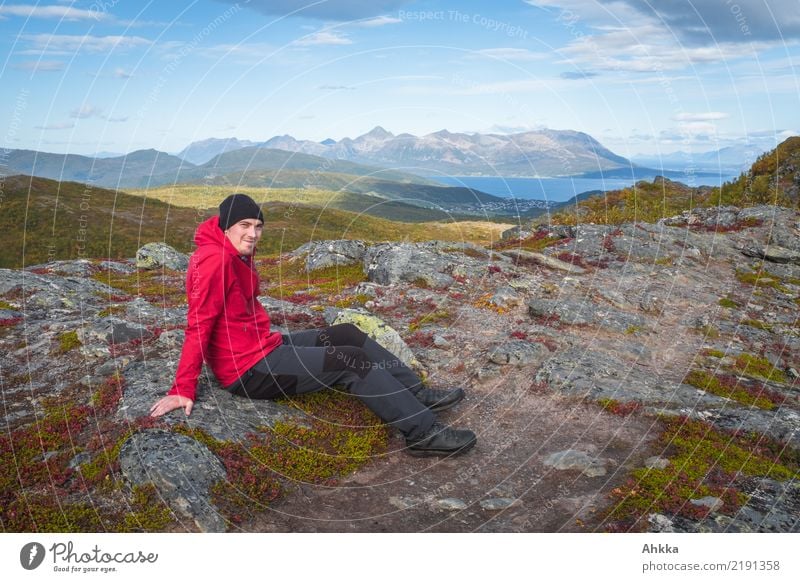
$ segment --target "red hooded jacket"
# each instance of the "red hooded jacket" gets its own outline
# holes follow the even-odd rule
[[[188,308],[184,342],[175,380],[167,395],[180,395],[195,400],[197,382],[205,359],[224,388],[231,385],[253,365],[282,343],[281,333],[270,331],[270,318],[257,298],[259,294],[259,276],[253,267],[252,256],[242,257],[220,228],[218,215],[199,224],[194,239],[197,249],[190,258],[186,281]]]

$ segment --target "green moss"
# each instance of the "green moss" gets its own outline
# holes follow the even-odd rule
[[[362,282],[368,280],[360,263],[330,267],[315,270],[309,273],[305,272],[305,265],[303,261],[296,260],[292,261],[284,260],[279,257],[268,258],[257,263],[257,269],[260,275],[265,294],[278,299],[286,299],[298,292],[321,298],[337,294]]]
[[[720,306],[728,308],[738,308],[739,306],[737,303],[729,298],[725,297],[726,298],[721,298],[718,302]]]
[[[767,410],[775,409],[775,403],[764,395],[763,391],[753,392],[738,382],[735,377],[725,376],[718,376],[702,370],[692,370],[683,381],[689,384],[710,393],[737,401],[745,405],[758,407]]]
[[[612,399],[598,399],[597,402],[603,409],[613,414],[621,416],[627,416],[640,409],[643,405],[639,402],[629,402],[625,403]]]
[[[438,322],[451,321],[454,315],[447,309],[437,309],[422,316],[418,316],[411,321],[409,325],[409,332],[413,332],[426,325]]]
[[[720,498],[723,502],[721,513],[733,516],[747,500],[747,496],[736,488],[737,480],[744,476],[765,477],[781,481],[797,479],[800,468],[800,454],[762,435],[721,432],[704,422],[681,418],[665,420],[665,429],[658,441],[657,449],[665,452],[670,462],[666,468],[643,468],[635,470],[625,485],[613,490],[614,506],[607,512],[607,519],[616,522],[612,529],[644,529],[647,525],[647,515],[654,513],[679,515],[692,519],[701,519],[709,515],[709,509],[691,504],[689,500],[709,496]]]
[[[121,436],[116,441],[110,448],[102,447],[99,452],[92,460],[78,467],[81,475],[87,484],[100,490],[108,492],[119,488],[121,484],[115,475],[117,471],[120,451],[125,442],[135,433],[133,429],[127,431]]]
[[[132,497],[129,507],[130,511],[126,513],[119,529],[125,532],[161,532],[174,520],[172,512],[164,503],[153,484],[147,484],[139,486],[135,486],[132,491]]]
[[[348,297],[338,300],[333,304],[337,307],[344,308],[357,307],[362,306],[368,301],[374,298],[370,296],[365,294],[357,294],[354,296]]]
[[[766,358],[755,356],[748,354],[742,354],[737,357],[736,361],[735,368],[741,372],[748,375],[760,377],[773,381],[786,383],[788,380],[784,372],[778,369]]]
[[[698,328],[694,328],[698,332],[703,334],[706,338],[716,339],[720,337],[720,332],[715,326],[708,324],[709,325],[704,325]]]
[[[772,331],[773,327],[768,323],[753,319],[746,319],[741,322],[745,325],[759,329],[763,330]]]
[[[625,334],[629,335],[633,335],[639,332],[644,330],[645,329],[639,326],[630,326],[625,330]]]
[[[89,503],[83,502],[65,502],[59,499],[53,492],[27,493],[23,491],[16,500],[12,502],[4,513],[3,526],[5,531],[16,532],[59,533],[97,532],[106,530],[107,526],[98,510]]]
[[[158,269],[148,270],[139,270],[130,274],[119,273],[115,271],[102,271],[92,275],[92,278],[132,296],[140,296],[152,303],[167,307],[181,306],[186,304],[185,273],[163,267]]]
[[[444,249],[443,252],[452,253],[459,253],[463,254],[472,258],[481,259],[488,259],[489,255],[486,253],[474,248],[468,247],[466,248],[452,248]]]
[[[200,430],[178,425],[173,430],[188,435],[209,447],[225,464],[228,478],[214,485],[212,492],[215,503],[234,523],[240,522],[255,510],[265,507],[277,497],[285,487],[295,483],[331,483],[337,478],[355,470],[373,457],[382,453],[387,446],[388,431],[378,418],[351,395],[331,390],[328,390],[292,399],[289,404],[305,412],[308,419],[308,427],[281,421],[249,437],[246,444],[221,442]]]
[[[722,350],[710,349],[705,349],[707,350],[703,350],[703,355],[711,357],[722,358],[726,356],[725,352],[721,351]]]
[[[65,353],[82,345],[79,339],[76,331],[63,332],[65,333],[60,334],[59,339],[59,353]]]
[[[18,309],[6,301],[0,300],[0,309],[13,310]]]
[[[789,292],[786,288],[781,285],[781,280],[774,276],[760,271],[750,272],[741,271],[737,269],[736,272],[736,277],[740,282],[757,287],[770,287],[782,292]]]
[[[117,314],[121,313],[125,313],[127,309],[125,305],[111,305],[106,308],[98,312],[98,317],[108,317]]]

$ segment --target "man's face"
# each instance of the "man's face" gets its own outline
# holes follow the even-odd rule
[[[259,219],[244,219],[231,226],[228,230],[224,231],[225,236],[229,239],[240,255],[252,255],[259,240],[262,234],[263,224]]]

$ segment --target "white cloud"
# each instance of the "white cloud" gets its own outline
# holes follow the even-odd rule
[[[321,45],[325,46],[344,45],[352,44],[352,41],[346,37],[330,31],[320,31],[306,36],[293,42],[292,44],[300,46],[314,46]]]
[[[77,119],[84,119],[92,117],[101,117],[102,109],[90,105],[84,104],[81,107],[74,109],[70,112],[70,117]]]
[[[702,113],[681,113],[676,115],[672,118],[674,121],[687,122],[694,122],[711,121],[725,119],[729,117],[729,114],[722,112],[706,112]]]
[[[703,0],[682,1],[666,0],[657,3],[650,0],[622,0],[628,5],[640,13],[657,21],[685,44],[715,44],[722,42],[776,41],[782,45],[788,40],[800,38],[800,4],[795,0]],[[620,0],[599,0],[603,5],[618,4]]]
[[[36,35],[23,35],[22,39],[33,45],[33,50],[24,53],[32,52],[66,54],[85,51],[85,52],[96,53],[109,52],[113,50],[123,50],[151,45],[152,41],[141,37],[133,36],[101,36],[79,35],[34,34]]]
[[[470,54],[473,56],[485,57],[508,61],[539,61],[549,56],[543,53],[538,53],[525,49],[499,47],[501,48],[482,49]]]
[[[351,23],[352,26],[365,27],[371,28],[372,27],[377,27],[391,24],[395,24],[403,22],[401,19],[392,17],[384,16],[380,16],[372,18],[366,20],[358,21]]]
[[[5,5],[0,7],[0,16],[14,16],[30,18],[55,18],[72,21],[83,20],[101,20],[106,18],[106,14],[93,10],[82,10],[67,6],[16,5]]]
[[[656,10],[670,11],[677,23],[679,11],[693,15],[693,3],[667,1],[657,4],[658,8],[646,8],[650,3],[638,0],[597,0],[590,2],[579,0],[525,0],[528,4],[548,11],[571,38],[565,47],[557,51],[566,58],[560,62],[590,70],[623,71],[639,73],[686,69],[698,65],[710,63],[727,63],[756,55],[760,51],[776,46],[775,42],[768,42],[759,36],[740,38],[723,36],[715,42],[697,42],[696,22],[686,22],[684,26],[671,26]],[[720,0],[714,0],[715,10],[734,19],[734,15],[728,14],[730,6],[720,6]],[[738,0],[737,6],[757,10],[751,0]],[[699,0],[702,4],[710,6],[706,0]]]
[[[406,4],[409,0],[338,0],[334,1],[328,0],[250,0],[244,4],[248,7],[265,14],[342,21],[362,19],[387,13]],[[226,3],[237,4],[242,0],[218,0]]]
[[[127,71],[122,68],[116,68],[113,74],[114,77],[124,79],[132,78],[133,74]]]
[[[709,135],[716,135],[716,126],[712,123],[704,121],[692,121],[690,122],[683,122],[678,124],[679,132],[683,135],[687,135],[695,137]]]
[[[59,122],[61,123],[56,123],[33,127],[36,129],[43,130],[59,130],[70,129],[74,128],[74,122]]]
[[[125,122],[130,118],[127,116],[121,116],[115,117],[104,114],[102,109],[88,104],[83,104],[81,107],[74,109],[70,112],[70,117],[77,119],[83,119],[96,118],[104,120],[111,123],[118,123]]]
[[[55,72],[64,70],[65,63],[58,61],[49,61],[38,60],[34,61],[26,61],[13,65],[13,68],[20,70],[25,70],[35,72]]]

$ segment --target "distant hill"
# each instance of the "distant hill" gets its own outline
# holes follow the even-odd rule
[[[193,184],[223,185],[228,187],[255,186],[267,188],[308,188],[364,194],[428,208],[446,204],[449,208],[455,205],[467,205],[476,201],[496,201],[500,199],[491,195],[464,188],[451,188],[434,181],[398,170],[387,169],[341,160],[334,160],[306,154],[251,146],[220,154],[202,165],[196,166],[175,156],[154,150],[141,150],[121,157],[98,159],[75,155],[52,154],[25,150],[10,150],[7,160],[8,172],[42,177],[63,181],[90,183],[97,187],[124,189],[137,189],[184,183]],[[405,220],[414,213],[405,212],[400,219]]]
[[[606,224],[615,224],[627,221],[655,222],[659,219],[675,215],[691,208],[726,205],[744,207],[762,204],[770,204],[797,209],[800,205],[800,137],[790,137],[772,150],[760,156],[748,171],[735,180],[727,182],[719,188],[704,186],[693,188],[681,183],[662,177],[655,178],[652,182],[640,181],[631,187],[588,196],[581,200],[575,198],[555,208],[549,219],[555,223],[572,224],[579,222],[590,222]]]
[[[240,140],[236,138],[211,138],[194,142],[175,155],[176,156],[195,165],[200,165],[205,163],[220,154],[251,146],[257,145],[257,143],[247,140]]]
[[[174,176],[188,163],[175,156],[152,149],[134,151],[124,156],[105,158],[94,158],[80,155],[47,153],[30,150],[9,150],[6,162],[9,174],[30,175],[62,181],[73,181],[93,184],[98,186],[115,188],[136,187],[144,187],[151,183],[151,176]]]
[[[726,174],[736,174],[747,170],[757,158],[760,155],[764,153],[763,148],[753,145],[737,145],[710,151],[697,153],[683,152],[677,152],[656,156],[637,156],[630,159],[637,165],[655,168],[662,175],[670,177],[669,170],[682,170],[689,167],[702,171]]]
[[[355,176],[367,176],[409,183],[437,184],[431,181],[406,172],[342,160],[332,160],[313,155],[283,150],[260,147],[248,147],[218,155],[196,169],[198,170],[184,169],[179,176],[178,182],[187,182],[186,177],[202,172],[208,175],[221,175],[233,173],[241,173],[264,170],[303,170],[309,173],[307,177],[308,185],[315,186],[315,176],[331,173],[349,174]]]
[[[110,259],[132,257],[144,243],[161,241],[185,253],[192,252],[194,231],[198,223],[217,212],[218,199],[207,209],[172,205],[150,196],[139,196],[74,182],[60,182],[43,178],[16,175],[2,179],[3,210],[0,214],[0,268],[18,268],[50,261],[86,257]],[[264,204],[266,227],[258,252],[269,254],[295,248],[311,240],[350,238],[374,241],[406,239],[416,241],[435,239],[450,240],[468,239],[479,244],[498,237],[498,232],[473,227],[466,230],[445,216],[444,223],[408,224],[371,216],[363,210],[365,204],[386,204],[387,210],[400,203],[358,197],[344,193],[341,206],[351,205],[354,212],[330,207],[322,208],[294,202],[269,202]],[[433,219],[441,216],[420,208]]]

